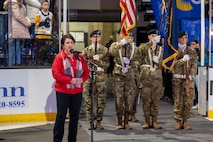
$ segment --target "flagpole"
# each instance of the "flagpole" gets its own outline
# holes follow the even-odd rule
[[[58,31],[59,35],[59,39],[63,38],[62,37],[61,30],[61,12],[62,6],[61,8],[62,2],[61,0],[58,0],[58,11],[59,9],[58,15],[59,29],[58,28],[59,32]],[[61,40],[59,40],[59,48],[58,46],[59,50],[58,48],[59,52],[61,52]]]
[[[160,34],[162,23],[162,22],[164,11],[166,11],[166,7],[165,2],[166,1],[162,0],[162,8],[160,18],[160,23],[158,29],[158,33],[160,36],[161,32]]]
[[[67,25],[66,27],[67,23],[67,0],[63,0],[63,33],[64,35],[67,34]]]
[[[201,66],[204,66],[204,58],[205,44],[205,1],[201,1],[201,46],[200,53],[201,57],[200,58],[201,62]]]
[[[212,41],[211,43],[212,36],[211,31],[212,33],[212,11],[211,13],[212,8],[212,4],[213,3],[209,2],[209,65],[212,65],[211,60],[212,62],[211,57],[212,59],[211,55],[212,49],[211,50]]]

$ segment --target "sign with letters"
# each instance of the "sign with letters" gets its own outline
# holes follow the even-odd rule
[[[0,92],[0,110],[7,109],[18,109],[27,108],[28,104],[28,91],[27,76],[27,72],[22,70],[17,70],[16,73],[11,73],[12,70],[7,70],[3,73],[1,70]],[[22,81],[17,81],[20,80]]]
[[[208,91],[209,89],[208,93],[209,91],[208,100],[209,98],[208,103],[209,109],[213,110],[213,68],[211,67],[210,66],[208,70],[209,74],[208,72],[209,77],[209,81],[208,84],[209,86],[208,89],[209,87]]]
[[[54,80],[51,72],[51,68],[45,68],[43,69],[1,69],[0,72],[1,76],[0,85],[0,123],[10,122],[14,122],[39,121],[53,121],[56,113],[56,98],[54,86]]]

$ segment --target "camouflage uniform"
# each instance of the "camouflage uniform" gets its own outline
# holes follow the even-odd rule
[[[137,61],[135,61],[136,68],[135,69],[135,79],[136,87],[135,94],[136,92],[133,104],[133,108],[132,113],[130,116],[129,120],[133,122],[137,122],[140,120],[137,119],[135,113],[136,115],[137,110],[137,106],[139,91],[138,85],[139,83],[139,62]]]
[[[132,45],[128,44],[121,46],[117,43],[119,42],[114,42],[110,47],[109,52],[114,58],[115,66],[113,71],[114,77],[114,82],[115,98],[116,114],[117,112],[118,124],[117,129],[121,129],[123,128],[122,121],[122,116],[125,116],[124,120],[125,126],[124,124],[125,129],[131,129],[131,128],[128,124],[129,115],[132,114],[132,111],[136,93],[135,90],[136,90],[135,75],[135,70],[136,66],[135,61],[139,60],[139,55],[138,48]],[[123,57],[127,57],[130,61],[129,65],[123,63]],[[122,67],[128,67],[128,71],[126,73],[122,72]]]
[[[187,123],[187,119],[188,119],[190,115],[190,111],[192,106],[192,102],[194,98],[194,81],[193,77],[189,82],[189,87],[190,89],[189,96],[186,95],[185,90],[186,84],[186,80],[184,76],[180,76],[186,74],[186,62],[183,61],[183,56],[186,54],[188,54],[190,58],[189,63],[189,73],[192,78],[196,73],[197,69],[197,56],[196,51],[192,48],[188,46],[183,52],[180,48],[178,50],[179,52],[176,58],[175,59],[173,71],[172,70],[173,76],[173,82],[172,80],[174,91],[173,89],[174,105],[174,117],[178,124],[176,124],[176,129],[180,129],[180,127],[184,127],[185,124],[185,127]]]
[[[144,114],[145,120],[145,124],[141,127],[145,128],[149,128],[153,126],[155,128],[161,128],[161,126],[157,123],[158,109],[159,105],[159,101],[163,94],[164,89],[162,81],[162,67],[161,63],[162,63],[163,52],[163,48],[159,46],[155,47],[157,46],[152,45],[151,41],[140,46],[139,49],[141,56],[142,64],[140,67],[139,84],[140,92],[142,99],[142,106]],[[158,56],[159,60],[159,62],[154,64],[153,60],[153,56]],[[150,123],[150,117],[152,117],[152,126]]]
[[[97,109],[96,114],[93,118],[100,122],[103,118],[103,114],[105,106],[106,93],[105,76],[104,71],[108,66],[109,64],[107,55],[108,53],[108,49],[102,45],[100,44],[99,43],[99,48],[97,48],[97,53],[99,56],[99,61],[94,61],[93,59],[93,55],[95,55],[95,51],[91,44],[90,46],[89,46],[84,49],[82,53],[84,57],[85,58],[89,60],[87,61],[94,63],[98,65],[98,67],[96,67],[94,84],[95,88],[93,93],[97,95]],[[92,80],[91,79],[91,78],[87,80],[84,85],[83,96],[85,104],[86,113],[88,120],[90,123],[90,125],[92,120],[91,115],[91,107],[92,109],[91,102],[91,94],[89,94],[90,85]]]

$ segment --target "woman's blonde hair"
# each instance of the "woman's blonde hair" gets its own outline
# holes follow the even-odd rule
[[[41,4],[46,3],[44,2],[50,3],[50,1],[48,0],[42,0]]]
[[[4,3],[4,7],[2,7],[6,10],[8,10],[8,5],[10,1],[10,0],[6,0]],[[22,4],[22,0],[16,0],[19,8],[21,8],[23,3]],[[12,0],[11,1],[14,2]]]

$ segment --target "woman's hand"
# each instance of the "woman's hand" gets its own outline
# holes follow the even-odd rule
[[[83,82],[83,79],[81,78],[72,78],[71,80],[71,84],[73,84],[78,88],[80,88]]]
[[[72,78],[70,83],[75,85],[77,82],[77,78]]]
[[[80,88],[83,82],[83,79],[81,78],[76,78],[77,80],[76,87]]]

